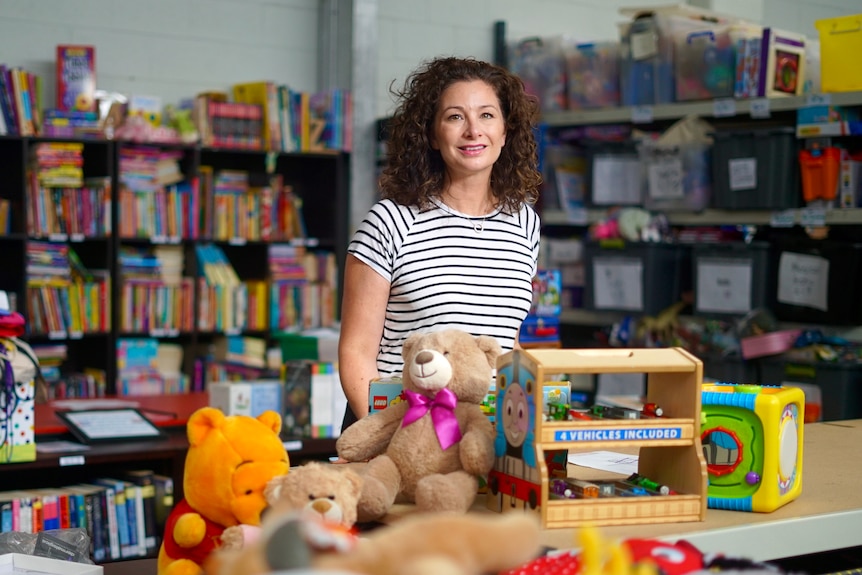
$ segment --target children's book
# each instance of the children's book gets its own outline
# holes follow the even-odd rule
[[[57,109],[65,111],[73,110],[84,111],[95,111],[96,107],[95,95],[96,83],[95,56],[95,47],[83,45],[58,45],[56,59],[57,85]]]

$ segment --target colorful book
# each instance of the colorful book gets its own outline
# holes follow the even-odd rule
[[[86,45],[58,45],[56,50],[57,110],[68,110],[95,111],[96,107],[95,93],[96,83],[95,47]]]

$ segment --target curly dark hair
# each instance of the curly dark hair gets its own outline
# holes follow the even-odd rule
[[[430,207],[432,198],[437,197],[443,192],[445,168],[440,152],[430,145],[435,117],[442,93],[455,82],[481,80],[493,88],[501,104],[506,130],[506,143],[492,169],[491,189],[498,206],[506,212],[514,213],[525,203],[536,203],[541,177],[538,169],[537,146],[533,130],[538,117],[538,103],[534,97],[526,93],[521,79],[501,67],[471,58],[442,57],[426,62],[410,75],[401,90],[389,89],[401,101],[388,125],[387,162],[379,181],[382,197],[404,205],[415,205],[421,208]]]

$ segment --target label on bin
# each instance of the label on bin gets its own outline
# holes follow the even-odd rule
[[[778,287],[777,300],[783,303],[808,307],[828,312],[827,296],[828,292],[829,260],[818,256],[788,252],[783,252],[780,257],[778,275]]]
[[[649,197],[658,199],[681,198],[684,196],[683,183],[683,171],[682,160],[678,157],[661,157],[650,162],[648,166],[648,185]]]
[[[609,309],[639,311],[644,309],[643,294],[643,261],[637,258],[595,258],[593,264],[594,308],[599,309]]]
[[[737,159],[732,159],[728,161],[729,180],[729,186],[731,191],[752,190],[757,188],[757,158],[739,158]]]
[[[696,278],[696,311],[745,314],[752,309],[752,260],[747,260],[724,258],[699,258],[697,263]]]

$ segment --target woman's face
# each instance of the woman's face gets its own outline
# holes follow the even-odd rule
[[[442,92],[434,123],[431,141],[432,148],[439,150],[450,177],[469,176],[484,172],[489,176],[493,165],[499,157],[506,138],[505,122],[499,100],[493,88],[482,80],[458,81],[451,85]]]

